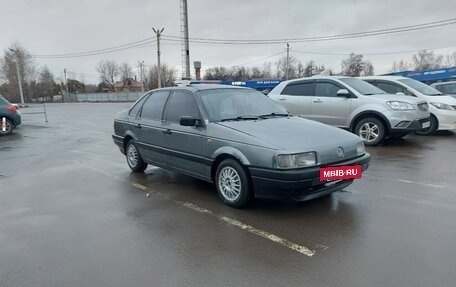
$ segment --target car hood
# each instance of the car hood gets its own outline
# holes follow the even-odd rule
[[[287,118],[273,118],[261,120],[250,120],[240,121],[220,122],[216,124],[253,137],[256,141],[264,144],[264,146],[272,146],[281,151],[277,153],[296,153],[310,151],[316,151],[319,155],[321,164],[338,161],[336,150],[339,146],[345,149],[346,154],[343,160],[346,159],[356,157],[356,145],[362,140],[357,136],[344,130],[327,125],[318,122],[297,117],[289,117]]]
[[[454,106],[455,104],[456,106],[456,100],[454,97],[454,95],[443,95],[439,96],[428,96],[426,97],[428,102],[438,102],[443,103]]]

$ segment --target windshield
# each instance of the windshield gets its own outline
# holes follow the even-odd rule
[[[449,84],[444,84],[437,86],[437,89],[443,93],[448,94],[456,94],[456,83],[447,83]]]
[[[386,93],[382,90],[371,84],[359,79],[353,78],[342,78],[341,81],[348,85],[359,93],[363,95],[385,94]]]
[[[245,89],[212,89],[208,90],[203,90],[198,93],[207,112],[211,121],[218,121],[234,119],[239,120],[248,120],[257,119],[266,115],[286,115],[287,113],[284,108],[276,104],[269,98],[258,91]]]
[[[442,93],[434,88],[431,87],[425,84],[415,80],[411,79],[399,79],[398,81],[414,89],[420,93],[429,96],[435,96],[442,95]]]

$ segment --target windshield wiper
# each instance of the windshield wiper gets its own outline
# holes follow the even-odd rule
[[[239,116],[231,118],[225,118],[221,119],[222,123],[224,121],[232,121],[249,120],[256,120],[260,117],[257,116],[247,115],[243,116]]]
[[[275,112],[267,114],[259,115],[259,118],[264,119],[264,118],[273,117],[287,117],[291,115],[287,113],[273,113]]]

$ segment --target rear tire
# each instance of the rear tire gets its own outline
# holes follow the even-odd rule
[[[12,122],[7,118],[5,118],[6,120],[6,129],[7,130],[3,131],[2,124],[3,119],[4,118],[0,117],[0,136],[5,136],[11,134],[14,128],[14,126]]]
[[[438,122],[437,118],[433,115],[431,115],[430,120],[430,125],[428,128],[422,129],[418,131],[415,132],[416,134],[421,135],[429,135],[433,133],[437,130],[438,126]]]
[[[126,156],[127,162],[131,170],[135,172],[142,172],[147,168],[147,164],[145,163],[141,157],[135,144],[134,140],[129,140],[126,146],[125,152]]]
[[[236,161],[232,159],[227,159],[222,161],[217,168],[215,179],[216,188],[220,198],[226,205],[237,208],[245,207],[253,198],[253,188],[252,190],[250,179],[244,167]]]
[[[365,144],[369,146],[374,146],[380,144],[384,140],[386,136],[384,124],[378,119],[369,117],[359,120],[355,126],[354,133],[362,138]]]

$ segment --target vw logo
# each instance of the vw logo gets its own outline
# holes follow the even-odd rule
[[[336,151],[337,154],[339,158],[343,158],[345,153],[344,154],[344,150],[343,148],[339,146]]]

